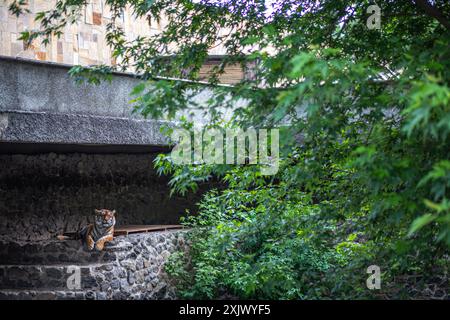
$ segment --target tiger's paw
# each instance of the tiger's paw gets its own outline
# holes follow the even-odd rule
[[[93,250],[94,248],[95,243],[94,242],[92,238],[93,237],[87,237],[86,242],[86,243],[88,250]]]
[[[102,241],[98,242],[95,244],[95,249],[98,251],[102,251],[104,247],[104,242]]]

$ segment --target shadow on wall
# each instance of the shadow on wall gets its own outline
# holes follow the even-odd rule
[[[49,239],[62,232],[75,231],[90,221],[96,208],[108,208],[117,210],[117,225],[136,224],[176,224],[187,208],[194,212],[201,193],[191,194],[184,197],[175,195],[169,196],[168,178],[158,176],[152,162],[157,153],[131,154],[41,153],[39,154],[0,154],[0,216],[0,238],[5,239],[31,241]]]

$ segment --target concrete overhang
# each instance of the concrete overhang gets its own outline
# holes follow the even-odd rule
[[[6,148],[10,143],[56,145],[110,146],[129,146],[137,150],[146,150],[150,147],[156,150],[169,148],[169,142],[166,136],[162,134],[160,130],[162,126],[174,124],[167,121],[145,119],[138,114],[132,114],[133,107],[130,103],[130,92],[141,80],[137,77],[130,74],[115,73],[111,82],[105,82],[98,85],[91,85],[87,84],[77,85],[67,73],[71,66],[45,62],[41,62],[0,56],[0,148]]]
[[[169,122],[154,120],[145,120],[111,117],[87,115],[67,114],[57,114],[45,112],[5,111],[0,111],[0,142],[16,143],[67,144],[98,145],[117,145],[150,146],[156,149],[169,147],[169,140],[160,132],[161,126],[170,125]]]

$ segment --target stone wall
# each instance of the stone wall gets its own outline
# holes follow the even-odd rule
[[[0,235],[0,239],[31,241],[50,239],[56,235],[66,231],[74,231],[89,222],[96,208],[116,209],[117,213],[117,225],[138,224],[175,224],[179,222],[179,217],[185,214],[185,208],[194,209],[199,196],[170,196],[167,177],[158,176],[152,164],[155,154],[150,153],[138,154],[117,153],[112,154],[64,153],[43,153],[39,154],[0,154]]]
[[[186,235],[186,230],[175,231],[157,232],[116,237],[113,241],[106,244],[105,249],[101,252],[87,252],[82,249],[79,241],[59,241],[55,240],[35,242],[24,244],[11,241],[0,241],[0,299],[151,299],[176,299],[176,292],[163,267],[171,253],[178,250],[187,250]],[[73,270],[79,270],[80,278],[80,287],[73,287],[73,283],[69,278],[77,272]]]

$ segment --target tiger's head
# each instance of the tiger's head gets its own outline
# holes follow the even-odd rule
[[[95,209],[95,223],[98,227],[105,228],[109,228],[115,225],[116,221],[115,219],[115,215],[116,211],[115,210],[99,209]]]

